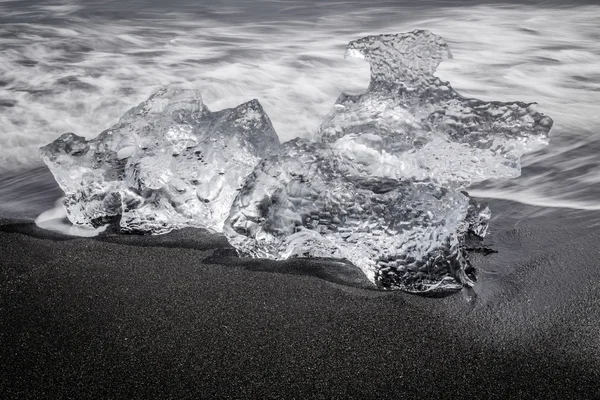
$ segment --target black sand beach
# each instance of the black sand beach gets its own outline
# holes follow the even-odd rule
[[[299,260],[283,263],[237,259],[224,239],[196,230],[184,230],[160,237],[110,234],[95,238],[72,238],[41,230],[34,225],[5,219],[0,227],[0,333],[2,368],[0,380],[1,398],[297,398],[523,398],[594,399],[600,394],[600,254],[598,250],[600,213],[541,208],[494,200],[489,203],[495,216],[486,244],[499,252],[485,256],[476,252],[471,256],[480,278],[474,290],[439,299],[374,290],[358,270],[337,263]]]
[[[600,399],[600,157],[600,74],[600,9],[599,0],[430,0],[416,1],[276,0],[158,1],[0,0],[0,400],[9,399],[502,399]],[[109,231],[92,238],[72,237],[39,228],[32,222],[63,195],[37,150],[69,131],[89,139],[115,124],[125,112],[161,88],[181,85],[199,91],[206,107],[217,112],[258,98],[282,142],[314,136],[341,93],[360,94],[369,88],[369,63],[343,56],[347,43],[369,35],[409,32],[428,29],[449,45],[454,58],[442,62],[435,75],[463,96],[494,102],[538,102],[540,111],[555,120],[550,145],[524,156],[520,177],[487,181],[474,195],[519,201],[489,200],[492,216],[488,237],[470,255],[478,277],[475,287],[440,299],[376,290],[357,268],[337,261],[295,259],[284,263],[239,258],[224,238],[189,228],[162,236],[123,235]],[[519,150],[483,173],[510,166],[519,175],[518,160],[526,142],[508,143],[501,138],[519,131],[510,111],[493,110],[482,120],[499,141],[468,134],[480,150]],[[467,109],[444,108],[432,113],[429,106],[449,97],[445,83],[442,93],[419,100],[428,132],[432,117],[460,115],[465,124],[443,123],[456,135],[455,126],[475,129]],[[464,149],[442,147],[429,155],[447,162],[440,171],[460,173],[463,167],[482,160],[482,151],[465,158]],[[372,107],[388,121],[403,121],[401,132],[416,133],[421,118],[394,112],[386,101]],[[121,161],[135,141],[135,131],[110,146]],[[415,149],[428,143],[415,135]],[[418,66],[425,60],[420,56],[407,64]]]

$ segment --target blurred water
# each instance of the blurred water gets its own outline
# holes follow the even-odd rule
[[[442,63],[437,74],[465,95],[491,100],[538,101],[540,110],[555,119],[554,135],[550,147],[525,157],[522,177],[506,182],[487,182],[470,191],[477,196],[505,198],[532,204],[599,210],[600,143],[600,6],[578,2],[565,7],[546,1],[527,6],[519,2],[486,5],[476,1],[425,1],[414,5],[408,1],[302,1],[202,1],[180,0],[173,2],[153,1],[0,1],[0,214],[31,214],[34,206],[55,197],[56,191],[40,164],[36,148],[69,131],[91,138],[115,122],[129,108],[142,101],[160,87],[174,83],[201,88],[206,102],[212,110],[231,107],[255,97],[261,101],[282,140],[311,135],[341,92],[361,92],[369,83],[368,65],[358,60],[342,59],[347,41],[369,34],[427,29],[447,39],[455,59]]]

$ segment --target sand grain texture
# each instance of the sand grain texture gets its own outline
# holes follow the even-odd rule
[[[159,237],[108,234],[94,239],[71,238],[45,232],[30,224],[5,220],[0,223],[0,390],[3,398],[458,398],[594,398],[600,390],[600,286],[598,213],[543,209],[494,200],[491,205],[496,215],[486,244],[499,251],[489,256],[472,255],[480,277],[474,292],[435,299],[373,290],[356,269],[331,262],[298,260],[282,263],[237,259],[224,239],[194,229]]]

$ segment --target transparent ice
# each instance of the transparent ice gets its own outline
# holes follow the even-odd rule
[[[94,227],[104,222],[108,216],[120,216],[121,231],[159,234],[187,226],[200,227],[219,232],[229,212],[230,206],[245,178],[260,159],[279,146],[279,141],[270,121],[258,101],[253,100],[234,108],[211,112],[203,103],[198,90],[164,89],[154,94],[146,101],[128,111],[117,124],[89,141],[70,132],[41,149],[42,157],[65,193],[64,205],[69,219],[75,225]]]
[[[485,208],[480,209],[463,193],[446,189],[432,183],[363,175],[353,163],[335,149],[325,144],[297,139],[284,144],[278,152],[262,160],[252,173],[233,204],[229,218],[226,222],[225,233],[233,245],[247,255],[275,259],[286,259],[290,257],[310,257],[343,258],[360,267],[368,277],[383,286],[396,286],[414,292],[456,290],[471,279],[465,274],[466,261],[459,249],[462,237],[468,233],[484,235],[489,216]]]
[[[230,241],[242,254],[279,259],[300,256],[344,258],[358,266],[379,286],[421,293],[454,291],[473,283],[465,248],[466,238],[485,236],[490,216],[489,208],[477,204],[461,191],[469,185],[487,179],[515,177],[520,174],[519,157],[546,144],[552,120],[536,111],[535,104],[487,102],[462,97],[433,74],[442,59],[451,56],[444,40],[424,30],[404,34],[370,36],[349,43],[346,55],[364,57],[371,65],[371,82],[367,93],[354,96],[342,94],[311,142],[297,140],[284,144],[280,150],[260,162],[249,177],[233,204],[224,230]]]
[[[536,150],[549,143],[548,135],[553,121],[537,111],[535,103],[509,102],[488,102],[464,97],[452,89],[450,83],[442,81],[433,74],[443,58],[453,58],[443,38],[426,31],[414,31],[402,34],[369,36],[349,43],[345,55],[364,58],[371,65],[371,83],[367,92],[359,95],[341,95],[315,136],[315,140],[330,143],[356,162],[368,173],[375,176],[398,177],[411,177],[431,180],[447,186],[465,187],[473,183],[495,178],[512,178],[520,175],[520,158],[524,153]]]
[[[487,102],[463,97],[434,75],[438,64],[452,55],[443,39],[424,30],[401,34],[369,36],[349,43],[346,55],[365,58],[371,65],[370,89],[359,95],[342,94],[311,140],[296,139],[281,145],[266,114],[256,100],[218,112],[209,112],[196,90],[164,89],[126,113],[117,124],[90,141],[69,132],[42,149],[42,156],[65,193],[64,207],[72,224],[96,227],[112,216],[119,216],[122,231],[162,233],[189,226],[223,232],[240,254],[281,260],[293,257],[343,258],[360,267],[371,280],[383,287],[419,293],[447,293],[472,284],[474,279],[465,248],[468,240],[485,236],[491,214],[488,208],[473,201],[464,190],[471,184],[489,179],[506,179],[520,175],[520,156],[547,144],[553,120],[538,112],[534,103],[510,102]]]

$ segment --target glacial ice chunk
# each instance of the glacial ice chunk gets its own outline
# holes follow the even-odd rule
[[[212,112],[205,106],[198,91],[179,89],[163,89],[154,94],[146,101],[128,111],[117,124],[89,141],[72,133],[67,133],[41,149],[42,157],[65,194],[64,206],[70,221],[75,225],[96,227],[109,217],[119,216],[122,231],[137,231],[158,234],[189,226],[221,231],[232,202],[245,178],[260,159],[278,147],[279,141],[268,117],[256,99],[231,109]]]
[[[465,248],[468,238],[485,236],[491,214],[487,206],[477,204],[463,189],[482,180],[511,178],[520,175],[520,156],[547,144],[553,120],[537,111],[535,103],[482,101],[463,97],[434,75],[438,64],[452,55],[443,39],[424,30],[402,34],[369,36],[349,43],[346,55],[362,57],[371,64],[371,82],[368,91],[359,95],[341,95],[311,141],[296,139],[281,145],[266,114],[256,100],[218,112],[209,111],[196,91],[176,89],[161,90],[145,102],[127,112],[117,124],[90,141],[69,132],[41,149],[43,157],[65,194],[64,205],[69,219],[76,225],[95,227],[111,216],[120,216],[121,230],[161,233],[188,226],[223,231],[232,245],[242,254],[281,260],[300,256],[348,259],[378,285],[417,293],[450,292],[473,284],[474,277]]]
[[[553,121],[536,110],[535,104],[488,102],[463,97],[433,74],[440,62],[452,55],[443,39],[426,31],[415,31],[405,34],[368,36],[348,44],[346,55],[362,57],[371,64],[371,83],[366,93],[358,95],[341,94],[311,142],[297,140],[284,144],[281,149],[260,162],[246,181],[234,202],[224,231],[230,241],[242,254],[279,259],[300,256],[345,258],[359,267],[380,286],[421,293],[455,291],[474,282],[465,249],[466,239],[485,236],[490,216],[489,208],[475,203],[462,189],[482,180],[514,177],[520,175],[520,156],[547,143]]]
[[[348,43],[346,56],[360,56],[369,62],[371,67],[371,82],[367,92],[359,95],[342,94],[320,127],[314,140],[330,143],[359,164],[369,174],[394,178],[407,177],[432,180],[447,186],[462,187],[488,179],[509,178],[520,176],[520,158],[524,153],[536,150],[548,143],[553,120],[538,112],[535,103],[483,101],[464,97],[455,91],[450,84],[434,76],[435,69],[444,58],[453,58],[444,39],[426,31],[415,30],[409,33],[370,36]]]
[[[429,182],[368,176],[361,173],[354,164],[329,145],[297,139],[283,144],[279,151],[263,159],[254,170],[234,202],[224,231],[230,241],[242,254],[279,260],[297,256],[307,257],[344,258],[361,268],[369,278],[382,286],[400,288],[411,292],[454,291],[471,282],[462,245],[467,234],[485,235],[489,216],[486,208],[478,206],[461,192],[446,189]]]

